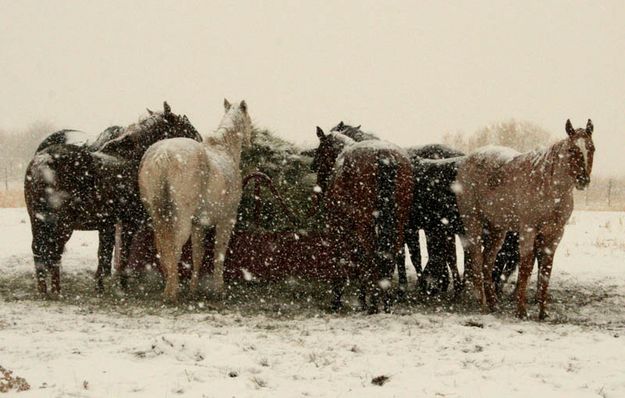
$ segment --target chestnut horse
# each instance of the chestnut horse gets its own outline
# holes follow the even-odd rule
[[[231,234],[237,218],[237,211],[242,193],[242,180],[240,166],[242,145],[251,146],[251,121],[245,101],[232,105],[224,100],[225,114],[216,132],[203,137],[202,143],[186,138],[178,138],[162,141],[150,147],[142,159],[139,174],[139,185],[142,199],[152,219],[155,234],[155,243],[166,278],[165,298],[170,301],[177,301],[179,286],[178,265],[184,245],[191,236],[193,269],[190,286],[192,294],[197,290],[201,265],[204,255],[204,238],[209,229],[214,229],[214,265],[212,277],[212,287],[218,295],[224,292],[223,266]]]
[[[595,147],[592,140],[593,124],[589,119],[585,129],[574,129],[569,119],[565,127],[568,137],[544,149],[521,154],[511,149],[491,146],[480,149],[469,155],[459,168],[457,177],[458,189],[457,202],[465,226],[467,250],[475,267],[472,273],[477,296],[484,308],[495,309],[497,298],[491,275],[496,257],[508,231],[519,231],[520,262],[517,286],[517,317],[527,318],[526,288],[533,268],[535,250],[538,263],[538,279],[537,300],[539,304],[539,319],[546,319],[547,291],[555,253],[573,209],[573,190],[586,188],[590,182]],[[484,242],[481,234],[485,224],[490,238]],[[482,242],[485,246],[483,253],[480,249]]]
[[[331,132],[326,135],[321,128],[317,127],[317,135],[320,141],[312,166],[317,173],[317,184],[321,188],[328,232],[335,255],[332,259],[336,272],[333,285],[333,299],[332,306],[335,310],[341,307],[341,299],[346,277],[351,276],[360,281],[360,305],[371,313],[378,312],[378,299],[383,295],[384,311],[390,311],[390,299],[389,290],[397,256],[404,246],[404,230],[410,207],[412,192],[412,174],[409,160],[405,151],[392,144],[375,140],[366,140],[358,143],[341,133]],[[368,294],[370,298],[369,306],[366,301]]]

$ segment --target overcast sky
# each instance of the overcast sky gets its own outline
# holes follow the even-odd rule
[[[199,130],[210,131],[220,122],[223,98],[246,99],[255,122],[294,142],[315,144],[315,125],[328,128],[342,120],[354,122],[401,146],[439,142],[444,131],[470,133],[487,123],[512,118],[534,121],[563,138],[565,120],[570,117],[576,127],[583,127],[589,117],[595,122],[596,174],[622,174],[625,153],[625,1],[580,2],[473,1],[378,1],[224,1],[0,1],[0,129],[20,129],[37,120],[52,121],[56,127],[100,131],[111,124],[130,124],[145,112],[145,107],[158,108],[166,98],[175,112],[186,113]]]

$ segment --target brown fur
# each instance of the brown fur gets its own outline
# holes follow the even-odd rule
[[[469,255],[475,267],[473,274],[476,295],[484,307],[488,304],[492,311],[496,306],[496,295],[491,276],[496,256],[508,231],[520,231],[520,263],[517,290],[517,313],[519,317],[527,317],[526,294],[527,283],[533,267],[535,246],[539,269],[539,275],[537,296],[540,308],[539,319],[546,318],[547,290],[555,252],[563,234],[565,225],[573,211],[573,188],[584,189],[590,181],[594,149],[592,138],[592,124],[589,119],[587,128],[574,130],[568,120],[566,128],[569,137],[558,142],[543,151],[528,152],[507,158],[494,150],[481,149],[468,156],[458,171],[457,181],[461,189],[458,195],[458,204],[465,228]],[[489,239],[482,253],[480,249],[484,242],[481,235],[483,225],[487,225]],[[587,152],[586,163],[581,149],[575,143],[583,143]]]
[[[345,277],[350,276],[361,281],[361,304],[366,305],[366,293],[370,295],[371,303],[368,308],[370,312],[377,312],[377,299],[383,291],[385,310],[389,310],[388,286],[382,286],[381,281],[387,279],[389,284],[395,264],[394,258],[404,247],[404,231],[410,208],[412,197],[412,174],[410,161],[404,151],[394,146],[367,145],[367,141],[356,144],[348,140],[342,141],[344,150],[337,155],[335,150],[333,156],[323,156],[328,153],[321,146],[337,144],[330,141],[337,132],[324,137],[322,131],[319,135],[321,140],[320,148],[317,152],[316,165],[318,169],[318,185],[324,188],[324,204],[326,211],[330,237],[335,253],[333,260],[337,269],[343,270],[342,275],[335,282],[334,308],[340,306],[342,289]],[[392,214],[387,215],[393,219],[394,229],[389,237],[392,246],[388,263],[381,257],[379,251],[380,232],[378,225],[382,216],[378,205],[382,194],[379,185],[380,159],[385,159],[396,168],[395,180],[389,182],[394,186],[393,198],[388,198],[393,204]]]

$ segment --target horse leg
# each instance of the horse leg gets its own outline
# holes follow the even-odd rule
[[[495,286],[492,278],[493,270],[496,258],[504,242],[506,235],[506,230],[502,231],[493,229],[489,229],[489,238],[485,246],[483,256],[484,261],[482,270],[484,279],[485,291],[490,311],[496,311],[497,297]]]
[[[130,252],[133,240],[137,233],[140,227],[136,224],[136,220],[131,222],[124,222],[121,226],[121,241],[119,257],[119,278],[122,289],[126,290],[128,287],[128,271],[127,267],[131,253]]]
[[[434,296],[439,295],[447,291],[449,284],[448,260],[449,250],[448,245],[446,240],[447,236],[443,231],[431,229],[432,230],[426,231],[427,239],[427,247],[429,258],[425,274],[427,273],[431,278],[432,282],[429,293]]]
[[[468,259],[467,264],[470,268],[471,281],[473,285],[474,294],[483,310],[486,311],[486,299],[482,269],[483,265],[483,259],[481,247],[482,245],[482,226],[477,217],[464,217],[465,233],[466,235],[463,240],[463,245],[466,254],[465,259]],[[465,273],[467,272],[465,268]]]
[[[60,294],[61,289],[60,284],[61,280],[60,275],[61,258],[66,244],[70,238],[73,232],[72,228],[66,227],[60,229],[58,232],[57,239],[53,246],[53,250],[50,257],[51,263],[50,262],[51,284],[51,292],[56,295]]]
[[[57,234],[53,233],[53,229],[47,224],[33,217],[31,220],[32,230],[32,242],[31,246],[35,267],[35,274],[37,286],[37,290],[39,294],[43,295],[47,294],[47,286],[46,281],[48,270],[51,266],[52,262],[50,258],[52,249],[51,237]]]
[[[165,299],[172,302],[176,302],[178,297],[179,283],[178,263],[182,252],[182,248],[188,239],[191,233],[191,224],[190,217],[185,217],[179,216],[176,223],[172,220],[161,221],[156,219],[154,221],[154,233],[156,246],[160,259],[161,267],[166,275],[166,284],[164,293]]]
[[[518,277],[516,292],[517,300],[517,316],[522,319],[527,318],[527,305],[526,292],[529,279],[532,271],[534,259],[533,251],[534,247],[534,242],[536,235],[534,228],[522,227],[519,233],[519,251],[520,257]]]
[[[548,315],[546,311],[548,296],[547,292],[549,284],[555,253],[563,234],[563,228],[559,228],[555,232],[546,236],[541,234],[537,242],[536,252],[538,260],[538,280],[537,299],[539,306],[539,320],[543,320],[547,318]]]
[[[234,224],[234,223],[228,220],[215,225],[215,230],[214,266],[211,284],[212,286],[212,290],[219,295],[222,295],[224,291],[224,282],[223,275],[225,258]]]
[[[455,233],[450,232],[445,234],[444,238],[444,242],[445,247],[444,251],[446,260],[447,262],[447,266],[451,272],[453,285],[454,295],[454,299],[458,298],[462,291],[463,285],[462,279],[459,273],[457,262]]]
[[[193,225],[191,234],[192,244],[192,258],[193,268],[190,285],[190,291],[194,295],[197,291],[201,269],[205,252],[204,241],[206,231],[204,227],[198,223]]]
[[[98,262],[98,265],[95,277],[96,281],[96,292],[102,292],[104,288],[103,281],[104,276],[111,276],[111,265],[113,249],[115,242],[115,225],[106,225],[105,227],[99,230]]]
[[[406,297],[407,285],[407,277],[405,263],[406,257],[405,248],[402,248],[397,254],[397,263],[398,281],[399,287],[398,294],[398,298],[397,296],[398,301],[404,301]]]
[[[419,239],[419,229],[415,227],[411,227],[406,230],[405,237],[405,241],[408,248],[409,253],[411,261],[416,272],[417,280],[417,286],[424,287],[423,282],[423,269],[421,263],[421,255]]]

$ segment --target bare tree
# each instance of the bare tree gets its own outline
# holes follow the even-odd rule
[[[498,122],[479,129],[468,138],[467,143],[467,149],[472,150],[490,144],[510,147],[522,152],[528,151],[534,149],[547,145],[551,139],[551,134],[541,127],[534,123],[526,121],[518,121],[514,119]]]

